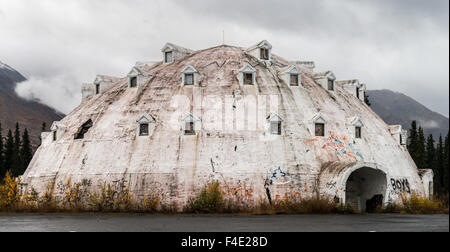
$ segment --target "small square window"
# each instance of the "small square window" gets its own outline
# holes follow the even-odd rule
[[[290,85],[293,86],[299,86],[299,75],[297,74],[291,74],[290,77]]]
[[[185,74],[184,83],[184,85],[194,85],[194,74]]]
[[[144,124],[140,124],[140,128],[139,132],[140,136],[149,136],[149,124],[145,123]]]
[[[195,135],[195,123],[193,122],[186,122],[185,129],[185,135]]]
[[[330,91],[334,91],[334,80],[329,79],[328,82],[328,90]]]
[[[130,80],[130,87],[133,88],[137,87],[137,77],[132,77]]]
[[[318,137],[324,137],[325,135],[325,124],[320,123],[316,123],[318,124],[315,124],[315,135]]]
[[[253,82],[253,73],[244,73],[244,84],[247,85],[251,85],[255,84]]]
[[[271,134],[274,135],[282,135],[282,122],[271,122]]]
[[[357,139],[361,139],[362,137],[362,127],[355,127],[355,136]]]
[[[269,60],[269,49],[261,48],[260,51],[260,58],[263,60]]]
[[[170,52],[165,52],[165,63],[171,63],[173,60],[173,54],[170,50]]]

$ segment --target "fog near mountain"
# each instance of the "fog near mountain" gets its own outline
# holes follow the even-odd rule
[[[400,124],[406,129],[410,129],[412,121],[416,120],[420,126],[424,128],[426,134],[432,134],[436,139],[441,135],[447,135],[449,128],[449,118],[446,117],[429,109],[412,98],[401,93],[395,92],[388,90],[377,90],[373,91],[368,91],[369,98],[372,105],[373,110],[390,125]]]
[[[3,136],[5,136],[8,129],[14,130],[15,123],[19,122],[21,129],[21,133],[25,128],[29,129],[33,147],[36,147],[39,143],[39,138],[43,121],[47,124],[47,129],[49,129],[53,121],[60,120],[64,115],[51,108],[36,101],[23,99],[15,93],[16,84],[27,80],[25,77],[11,67],[4,63],[0,62],[0,120],[3,130]]]

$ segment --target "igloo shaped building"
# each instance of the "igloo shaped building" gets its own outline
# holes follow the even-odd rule
[[[63,186],[69,179],[93,190],[106,183],[118,190],[128,187],[137,199],[156,192],[166,201],[182,206],[206,185],[214,181],[219,181],[227,198],[238,197],[251,203],[264,201],[272,202],[290,195],[305,197],[327,197],[365,211],[367,201],[378,199],[386,203],[400,200],[402,195],[416,194],[425,197],[433,195],[433,175],[431,170],[418,170],[406,148],[407,133],[399,126],[389,126],[365,104],[365,85],[356,80],[339,81],[332,72],[316,72],[314,62],[288,61],[272,53],[272,45],[267,40],[247,48],[223,45],[195,52],[169,43],[162,48],[162,61],[137,63],[125,78],[98,76],[93,83],[83,84],[83,103],[62,120],[53,124],[50,132],[42,133],[42,143],[22,179],[23,189],[42,193],[52,184],[55,195],[61,194]]]

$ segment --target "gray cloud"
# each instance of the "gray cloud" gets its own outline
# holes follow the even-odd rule
[[[0,0],[0,60],[13,66],[30,78],[29,82],[20,85],[17,91],[23,96],[37,98],[67,113],[81,101],[80,90],[81,82],[92,82],[96,74],[124,76],[135,62],[159,59],[161,45],[169,41],[194,49],[201,49],[222,43],[222,30],[226,30],[226,44],[249,46],[263,39],[268,39],[274,46],[274,52],[288,59],[305,60],[315,60],[319,70],[333,70],[339,79],[357,78],[368,84],[370,89],[386,88],[409,95],[435,110],[448,116],[449,65],[448,12],[449,1],[445,0],[420,1],[416,0],[348,0],[344,1],[326,0],[230,1],[208,0],[156,0],[152,1],[138,0],[121,1],[117,0],[38,0]]]

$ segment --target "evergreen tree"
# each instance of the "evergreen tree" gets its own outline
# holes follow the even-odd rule
[[[22,162],[22,169],[20,170],[19,175],[23,175],[32,159],[32,152],[31,143],[29,137],[28,131],[26,128],[22,137],[22,145],[20,151],[20,155]]]
[[[416,163],[419,169],[423,169],[428,168],[426,164],[426,147],[424,131],[422,127],[420,127],[418,132],[417,145],[416,153],[414,155],[416,159]]]
[[[5,174],[6,174],[6,169],[4,165],[4,150],[3,143],[2,128],[1,121],[0,123],[0,183],[1,183],[3,179]]]
[[[450,156],[449,149],[449,138],[448,134],[446,135],[444,146],[444,182],[445,180],[444,187],[444,192],[447,196],[449,193],[449,154]]]
[[[14,163],[14,156],[18,153],[14,153],[14,138],[11,130],[9,130],[7,135],[4,150],[4,170],[8,171],[12,171]]]
[[[16,177],[20,175],[23,165],[23,163],[20,155],[20,151],[22,143],[21,140],[19,124],[17,122],[16,125],[14,133],[14,137],[13,152],[14,152],[13,157],[13,164],[11,168],[11,172],[14,177]]]
[[[438,190],[439,195],[443,195],[445,192],[445,185],[446,183],[444,178],[445,176],[445,169],[444,164],[445,160],[444,155],[444,145],[443,138],[444,137],[440,136],[439,141],[437,148],[436,154],[438,175],[437,177],[439,185]]]
[[[418,143],[418,139],[417,122],[415,121],[413,121],[409,132],[408,145],[407,144],[408,150],[411,156],[416,163],[417,165],[417,157]]]
[[[429,169],[433,170],[435,176],[434,191],[437,192],[439,187],[438,181],[438,174],[437,165],[436,154],[435,141],[433,135],[429,135],[426,146],[426,164]]]

